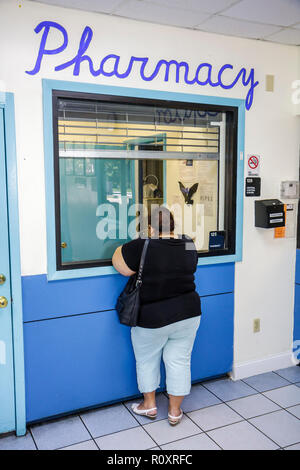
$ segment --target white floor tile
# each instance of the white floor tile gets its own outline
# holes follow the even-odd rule
[[[300,443],[296,443],[298,444],[295,444],[291,446],[285,448],[285,450],[300,450]]]
[[[33,425],[31,429],[33,436],[39,450],[53,450],[90,440],[90,435],[82,422],[78,416],[69,416],[71,417],[63,418],[58,420],[46,422],[41,424]]]
[[[123,404],[115,404],[117,405],[112,405],[95,410],[92,410],[81,414],[81,417],[86,426],[93,437],[94,438],[135,427],[138,425],[137,421]]]
[[[265,396],[279,405],[285,408],[299,404],[300,404],[300,388],[294,385],[290,385],[284,387],[266,392],[265,391],[263,395]]]
[[[252,426],[248,422],[244,421],[239,423],[234,424],[208,432],[208,434],[223,450],[272,450],[278,448],[273,442]]]
[[[284,410],[274,412],[260,417],[251,419],[250,422],[252,423],[266,435],[268,436],[280,446],[285,447],[300,442],[300,420],[290,414]]]
[[[221,404],[188,413],[188,415],[199,427],[205,431],[210,430],[230,424],[243,420],[243,418],[225,404]]]
[[[279,410],[280,407],[261,394],[258,394],[228,402],[228,405],[245,418],[247,419],[255,417],[264,414]]]
[[[101,437],[96,440],[97,444],[100,448],[100,450],[144,450],[149,449],[154,447],[156,443],[150,437],[144,430],[141,426],[134,428],[115,433]]]
[[[80,450],[78,451],[85,450],[99,450],[97,446],[93,440],[88,440],[90,441],[87,441],[60,449],[61,450]]]
[[[36,447],[33,440],[31,435],[29,431],[25,436],[17,437],[14,435],[12,435],[4,437],[0,437],[0,451],[7,450],[36,450]]]
[[[300,405],[297,405],[289,408],[287,408],[287,411],[291,413],[299,419],[300,419]]]
[[[202,432],[201,431],[198,426],[195,425],[187,416],[183,416],[181,423],[175,426],[171,426],[167,420],[163,420],[156,422],[150,424],[144,425],[145,430],[152,436],[156,443],[160,445],[197,434]]]
[[[221,450],[206,434],[202,433],[202,434],[197,435],[183,439],[170,443],[161,446],[162,450]]]

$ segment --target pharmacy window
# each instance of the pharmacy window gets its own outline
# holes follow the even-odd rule
[[[54,149],[56,231],[56,257],[58,270],[111,265],[112,255],[117,246],[138,236],[145,236],[147,215],[155,205],[165,205],[174,213],[177,235],[187,234],[194,240],[199,257],[235,255],[236,213],[237,131],[237,107],[206,105],[192,103],[57,91],[53,91]]]

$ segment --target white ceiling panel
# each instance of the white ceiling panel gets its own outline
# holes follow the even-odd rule
[[[62,6],[62,7],[78,9],[97,12],[110,13],[119,5],[125,1],[123,0],[30,0],[32,1],[50,4],[51,5]]]
[[[267,37],[267,40],[281,43],[285,44],[296,45],[300,46],[300,30],[293,29],[289,28],[282,30],[279,32]]]
[[[249,38],[260,39],[292,45],[299,45],[298,33],[300,29],[300,0],[31,0],[31,1],[64,7],[109,14],[155,23],[172,25],[182,27],[193,28],[214,33]]]
[[[178,8],[195,11],[199,11],[214,14],[221,11],[236,2],[236,0],[148,0],[154,3],[166,6],[170,8]]]
[[[259,39],[263,38],[268,35],[272,34],[280,30],[280,27],[269,25],[265,25],[256,23],[252,23],[241,20],[234,19],[221,16],[214,16],[198,26],[198,29],[205,31],[213,32],[222,34],[243,37]]]
[[[198,24],[208,18],[210,14],[181,9],[172,9],[166,6],[155,4],[145,0],[144,1],[134,0],[130,0],[114,10],[114,14],[130,18],[164,24],[192,27]]]
[[[224,11],[223,14],[227,16],[252,21],[256,21],[262,23],[277,25],[288,26],[300,22],[300,0],[243,0]]]

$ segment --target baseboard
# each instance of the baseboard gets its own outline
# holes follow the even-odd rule
[[[273,371],[284,368],[290,367],[299,363],[296,359],[291,351],[277,355],[271,356],[262,359],[241,363],[237,363],[233,365],[233,369],[230,375],[231,379],[235,381],[241,379],[264,373]]]

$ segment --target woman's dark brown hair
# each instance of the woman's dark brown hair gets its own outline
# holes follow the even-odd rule
[[[175,225],[174,218],[172,214],[166,207],[162,206],[154,205],[156,206],[152,206],[151,211],[148,215],[148,223],[154,230],[155,234],[169,233],[173,233]]]

